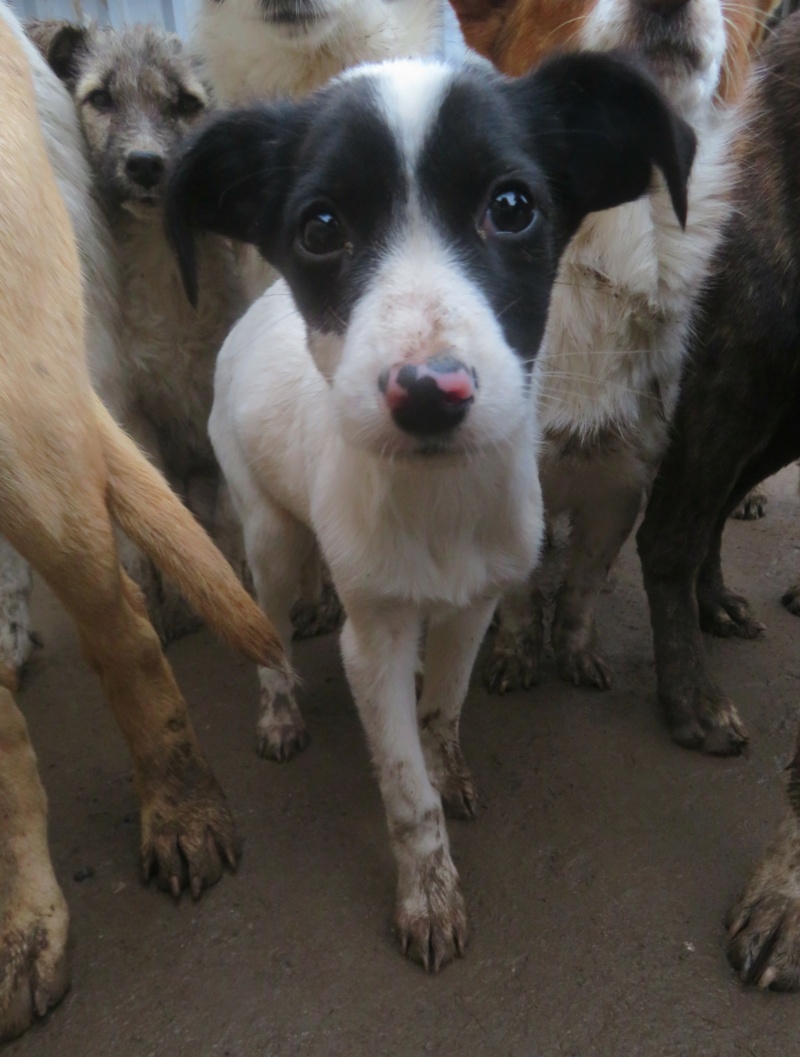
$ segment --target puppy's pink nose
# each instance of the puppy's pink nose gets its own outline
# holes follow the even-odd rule
[[[379,387],[395,422],[404,431],[420,435],[439,434],[453,429],[462,422],[475,397],[478,386],[476,374],[449,353],[441,353],[418,364],[403,363],[394,366],[380,376]]]

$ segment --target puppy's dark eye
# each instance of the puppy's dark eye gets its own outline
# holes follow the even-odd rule
[[[86,97],[85,102],[98,111],[109,111],[113,109],[114,105],[114,101],[110,92],[105,89],[96,89]]]
[[[531,192],[521,184],[509,184],[496,188],[493,192],[480,225],[480,229],[484,236],[490,237],[500,235],[521,235],[533,225],[537,212]]]
[[[302,225],[300,233],[300,245],[305,252],[314,256],[324,256],[337,253],[346,248],[346,234],[343,226],[331,210],[320,209],[308,215]]]
[[[204,104],[201,99],[189,92],[180,92],[176,105],[176,109],[179,115],[185,117],[193,116],[204,109]]]

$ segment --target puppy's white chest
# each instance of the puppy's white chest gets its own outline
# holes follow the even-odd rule
[[[535,459],[535,440],[532,429],[523,431],[515,450],[506,451],[504,458],[421,460],[385,464],[342,445],[340,466],[319,474],[310,507],[313,524],[340,591],[362,597],[413,602],[424,607],[438,604],[464,606],[481,597],[494,595],[526,577],[537,560],[542,532],[542,505]]]

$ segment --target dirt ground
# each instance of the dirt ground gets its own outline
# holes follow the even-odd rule
[[[483,799],[477,823],[449,823],[473,930],[466,957],[433,978],[402,958],[390,932],[394,871],[376,783],[339,662],[335,636],[299,644],[296,656],[312,743],[302,756],[284,765],[258,760],[254,750],[255,673],[202,633],[169,650],[205,747],[237,814],[245,845],[242,867],[195,903],[185,896],[178,904],[136,879],[137,817],[128,756],[93,677],[80,661],[71,624],[39,585],[35,619],[44,641],[19,699],[29,721],[51,804],[50,825],[54,863],[72,912],[73,988],[59,1009],[6,1051],[10,1057],[256,1057],[352,1057],[458,1053],[460,1057],[683,1057],[775,1057],[800,1053],[800,997],[742,990],[725,961],[721,919],[754,865],[783,808],[781,772],[793,742],[798,714],[800,622],[777,603],[783,588],[800,573],[800,537],[795,469],[771,481],[768,516],[760,523],[732,523],[724,541],[728,583],[749,595],[769,630],[759,642],[707,641],[716,672],[738,704],[753,739],[745,759],[713,760],[677,748],[668,740],[655,699],[649,623],[635,553],[629,543],[601,613],[601,636],[617,672],[609,693],[571,689],[549,668],[535,690],[493,699],[475,681],[463,717],[463,742]]]

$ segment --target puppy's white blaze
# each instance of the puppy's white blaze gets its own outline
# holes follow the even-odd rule
[[[393,132],[407,166],[409,174],[414,170],[419,154],[438,115],[445,92],[453,77],[453,70],[442,62],[417,60],[402,60],[373,67],[373,77],[387,123]]]
[[[403,229],[375,271],[369,286],[354,308],[342,347],[341,361],[333,376],[334,405],[343,436],[349,443],[379,455],[405,455],[419,453],[421,443],[395,426],[378,386],[379,377],[395,364],[420,361],[447,350],[478,377],[474,402],[461,425],[446,440],[448,453],[477,453],[503,444],[520,429],[524,419],[535,415],[523,362],[509,346],[484,292],[468,277],[459,261],[424,219],[418,206],[412,199]]]

